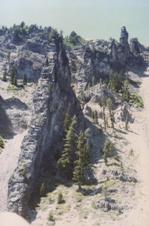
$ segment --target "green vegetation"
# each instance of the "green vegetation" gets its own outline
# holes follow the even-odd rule
[[[59,192],[58,194],[57,203],[60,204],[66,203],[65,202],[62,192]]]
[[[65,114],[64,125],[64,130],[66,134],[68,130],[71,123],[72,119],[69,113],[67,113]]]
[[[58,166],[62,173],[67,179],[75,181],[79,186],[80,189],[81,185],[85,183],[85,175],[88,169],[89,171],[90,169],[90,146],[88,143],[88,139],[85,133],[86,132],[80,132],[79,137],[76,132],[77,120],[75,115],[72,119],[69,114],[65,115],[64,125],[65,135],[64,144],[64,148],[62,152],[61,156],[58,161]],[[60,199],[63,197],[59,197]]]
[[[91,114],[93,120],[95,124],[98,124],[98,113],[95,109],[95,111],[92,111]]]
[[[48,221],[53,221],[54,223],[55,219],[53,213],[54,212],[50,212],[48,216]]]
[[[4,142],[3,138],[0,136],[0,149],[3,149],[5,145]]]
[[[144,104],[142,98],[136,93],[131,93],[129,89],[129,83],[128,79],[126,79],[124,80],[122,75],[117,73],[116,73],[112,75],[111,76],[108,83],[108,88],[113,91],[116,92],[120,92],[122,95],[123,101],[125,101],[130,104],[130,105],[135,107],[138,108],[143,108],[144,106]]]
[[[56,29],[52,29],[52,30],[49,34],[49,38],[48,36],[49,41],[52,41],[52,39],[57,39],[55,38],[59,37],[59,34],[57,30]]]
[[[105,105],[103,105],[102,112],[103,121],[104,125],[103,124],[104,128],[105,132],[107,128],[107,121],[105,111],[106,107],[105,109]]]
[[[85,40],[74,31],[72,31],[70,35],[65,37],[64,40],[65,45],[68,47],[74,48],[74,47],[85,44]]]
[[[111,98],[109,98],[111,97],[107,98],[106,103],[106,105],[109,111],[109,113],[111,124],[112,129],[114,129],[114,125],[115,121],[113,109],[113,103]]]
[[[46,191],[46,187],[45,183],[42,183],[40,187],[40,196],[41,196],[45,195]]]
[[[17,72],[15,68],[13,68],[11,72],[10,79],[11,85],[17,86]]]
[[[5,83],[7,80],[7,70],[5,69],[3,73],[3,77],[2,79]]]
[[[75,144],[76,137],[75,133],[75,129],[77,122],[76,117],[74,116],[68,129],[66,133],[65,143],[64,144],[64,148],[61,157],[58,162],[58,166],[67,177],[69,179],[71,179],[73,174],[73,156],[75,152],[76,142]]]
[[[24,86],[27,85],[27,76],[28,75],[24,74],[23,79],[23,84]]]
[[[80,132],[79,139],[78,137],[77,152],[77,160],[75,162],[75,166],[73,174],[73,179],[78,185],[80,190],[82,184],[86,183],[85,182],[85,172],[90,166],[89,148],[89,146],[87,143],[87,140],[85,134],[86,133]]]
[[[111,141],[107,140],[105,143],[103,150],[104,156],[103,154],[105,164],[107,165],[108,163],[108,158],[113,156],[114,146],[114,145]]]
[[[115,74],[112,74],[109,80],[108,84],[108,88],[113,91],[118,92],[121,90],[122,86],[122,75],[117,73],[113,73]]]
[[[48,56],[46,57],[45,66],[49,66],[49,61]]]
[[[143,108],[144,106],[143,100],[141,96],[140,96],[136,93],[132,94],[131,93],[130,100],[130,105],[131,105],[137,108]]]
[[[129,85],[128,79],[127,81],[126,79],[123,83],[122,92],[122,97],[124,101],[129,102],[130,98]]]

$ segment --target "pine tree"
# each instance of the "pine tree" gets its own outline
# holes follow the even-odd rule
[[[13,68],[11,74],[11,83],[12,85],[17,86],[17,76],[16,78],[17,74],[16,70],[17,69]]]
[[[108,85],[109,89],[111,89],[113,91],[118,92],[121,88],[121,82],[120,75],[116,73],[114,75],[113,73],[109,81]]]
[[[128,80],[125,80],[123,84],[122,96],[124,101],[129,102],[130,98],[129,88],[129,84]]]
[[[128,130],[129,120],[129,112],[126,106],[125,113],[125,129]]]
[[[7,55],[7,60],[9,66],[10,64],[10,51]]]
[[[115,121],[114,117],[114,113],[112,109],[113,107],[112,99],[110,98],[108,98],[106,102],[107,107],[108,107],[111,124],[111,126],[114,130],[114,125]]]
[[[76,145],[75,140],[76,140],[75,135],[75,129],[77,122],[76,117],[74,116],[70,125],[66,134],[66,137],[64,141],[64,148],[61,156],[58,162],[58,166],[67,177],[69,179],[73,178],[72,177],[73,171],[73,159]]]
[[[90,158],[89,153],[90,149],[88,143],[87,144],[87,139],[84,132],[80,132],[80,134],[78,138],[77,149],[77,160],[75,162],[75,166],[73,174],[73,180],[78,184],[79,188],[79,190],[81,189],[81,185],[85,183],[85,170],[87,170],[89,168],[90,164]]]
[[[103,104],[103,109],[102,113],[103,117],[104,128],[105,132],[107,128],[107,123],[105,111],[105,106]]]
[[[108,163],[108,156],[109,158],[112,154],[112,150],[113,152],[114,147],[113,143],[111,141],[107,140],[105,143],[103,150],[104,156],[103,156],[105,164],[107,165]]]
[[[96,110],[94,112],[94,120],[95,124],[98,124],[98,114]]]
[[[5,82],[7,81],[7,71],[5,67],[4,69],[3,76],[2,80]]]
[[[71,123],[72,119],[69,113],[67,113],[65,114],[64,125],[64,130],[66,134],[68,130]]]
[[[27,85],[27,76],[28,75],[24,74],[23,79],[23,84],[24,86]]]
[[[49,61],[48,56],[46,57],[45,66],[49,66]]]

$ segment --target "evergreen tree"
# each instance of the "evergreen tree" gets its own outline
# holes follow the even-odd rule
[[[90,150],[85,133],[81,132],[79,135],[78,139],[77,148],[77,160],[75,162],[75,166],[73,174],[73,180],[78,184],[79,188],[80,189],[81,189],[81,185],[85,183],[85,172],[90,166],[90,159],[89,152]]]
[[[7,56],[7,60],[9,66],[10,64],[10,51]]]
[[[111,89],[113,91],[118,92],[121,88],[121,84],[122,86],[121,81],[121,76],[119,74],[115,73],[114,75],[113,73],[109,81],[108,85],[109,89]]]
[[[28,75],[24,74],[23,79],[23,84],[24,86],[27,85],[27,76]]]
[[[95,124],[98,124],[98,114],[96,110],[91,112],[91,116]]]
[[[122,96],[124,101],[129,102],[130,98],[129,88],[129,84],[128,80],[125,80],[123,84]]]
[[[104,130],[106,131],[107,127],[107,123],[105,111],[105,106],[103,105],[102,113],[104,126]]]
[[[10,80],[12,85],[17,86],[17,72],[15,68],[13,68],[11,74],[11,80]]]
[[[48,56],[46,57],[45,66],[49,66],[49,61]]]
[[[77,122],[76,117],[73,117],[72,121],[70,125],[66,134],[66,138],[65,139],[64,148],[61,156],[58,162],[58,165],[59,167],[67,177],[69,179],[73,178],[72,177],[73,172],[73,168],[74,154],[76,145],[75,140],[75,129]]]
[[[7,81],[7,71],[5,67],[4,69],[3,76],[2,80],[5,82]]]
[[[96,110],[94,112],[94,120],[95,124],[98,124],[98,114]]]
[[[125,105],[124,112],[125,128],[125,130],[128,130],[129,120],[129,114],[128,105]]]
[[[94,111],[91,111],[91,117],[93,120],[94,122],[95,120],[95,118]]]
[[[107,107],[108,107],[110,119],[112,128],[114,129],[114,125],[115,121],[114,117],[114,113],[112,109],[113,107],[112,99],[110,98],[108,98],[106,102]]]
[[[65,114],[64,125],[64,130],[66,134],[68,130],[71,123],[72,119],[69,113],[67,113]]]
[[[107,140],[105,143],[103,150],[104,156],[103,156],[105,164],[107,165],[108,163],[108,156],[109,158],[112,154],[114,147],[113,143],[111,141]]]

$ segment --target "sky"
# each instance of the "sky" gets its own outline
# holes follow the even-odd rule
[[[136,36],[144,45],[149,45],[149,0],[0,0],[0,26],[5,25],[10,26],[14,24],[18,24],[22,21],[25,21],[26,24],[35,24],[46,26],[51,26],[59,30],[63,30],[65,35],[68,35],[73,29],[82,36],[87,39],[105,39],[114,38],[118,39],[120,35],[120,30],[122,26],[126,26],[131,38]]]

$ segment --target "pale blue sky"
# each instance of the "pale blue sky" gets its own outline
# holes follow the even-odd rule
[[[14,23],[19,23],[24,20],[27,24],[36,23],[39,25],[50,25],[59,30],[63,30],[65,34],[69,34],[73,29],[86,38],[104,38],[108,39],[112,37],[118,38],[119,36],[121,26],[126,25],[131,37],[138,37],[140,41],[145,44],[149,44],[149,0],[0,0],[0,25],[11,25]]]

